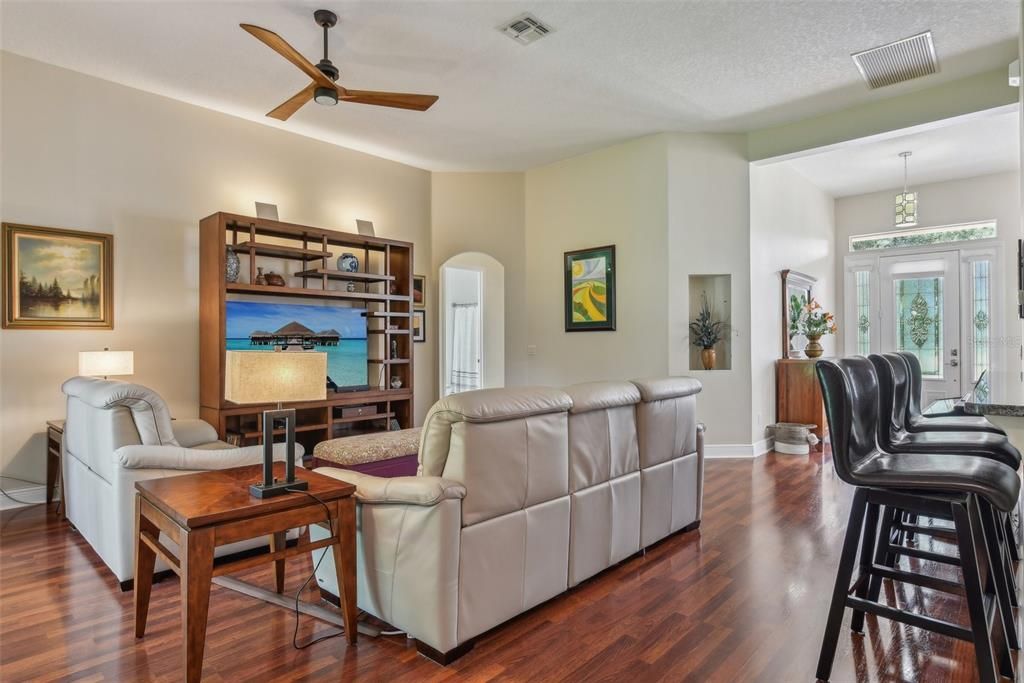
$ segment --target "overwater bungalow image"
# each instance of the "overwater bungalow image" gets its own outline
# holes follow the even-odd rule
[[[286,351],[289,347],[297,346],[307,350],[313,349],[317,346],[337,346],[341,338],[340,333],[333,329],[316,332],[296,321],[292,321],[280,328],[274,332],[269,332],[257,330],[249,334],[250,344],[254,346],[270,346],[279,347]]]

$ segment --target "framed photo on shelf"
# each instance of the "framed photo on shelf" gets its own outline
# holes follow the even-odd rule
[[[425,308],[426,302],[426,277],[422,275],[413,275],[412,291],[413,303],[415,308]]]
[[[109,234],[2,223],[4,329],[113,329],[113,236]]]
[[[425,310],[414,310],[412,317],[412,333],[413,341],[418,343],[426,341],[425,318]]]
[[[616,330],[615,245],[564,252],[564,292],[565,332],[588,331],[612,331]]]

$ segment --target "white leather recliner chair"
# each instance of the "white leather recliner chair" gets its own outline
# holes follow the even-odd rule
[[[134,502],[136,481],[260,463],[263,457],[262,445],[237,448],[220,441],[213,427],[199,419],[172,420],[166,404],[157,393],[143,386],[119,381],[76,377],[65,382],[61,389],[67,397],[67,411],[63,442],[62,474],[64,480],[66,516],[114,574],[124,590],[128,589],[134,576]],[[266,544],[258,540],[218,547],[217,554],[222,555]],[[275,459],[284,461],[285,445],[276,444]],[[302,447],[296,443],[296,460],[301,463]],[[162,542],[177,550],[170,538],[162,537]],[[168,569],[159,559],[156,570]]]
[[[476,636],[551,598],[674,531],[699,525],[703,466],[702,442],[695,416],[695,396],[701,384],[685,377],[659,380],[593,383],[565,389],[513,388],[473,391],[446,397],[430,408],[422,430],[418,476],[387,479],[335,468],[316,470],[357,485],[357,606],[414,637],[421,653],[444,664],[467,652]],[[314,562],[321,560],[316,578],[324,592],[338,596],[332,554],[315,551]],[[326,536],[327,530],[312,526],[313,540]]]

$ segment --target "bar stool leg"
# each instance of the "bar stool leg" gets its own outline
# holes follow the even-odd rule
[[[957,542],[964,581],[964,585],[980,680],[984,683],[993,683],[998,680],[991,636],[987,625],[984,594],[976,549],[976,536],[981,530],[975,531],[967,505],[957,502],[951,504],[957,536]]]
[[[874,503],[868,503],[864,523],[859,560],[859,568],[855,596],[865,599],[869,593],[869,578],[875,578],[870,574],[873,552],[876,547],[876,540],[879,522],[879,505]],[[851,621],[851,630],[858,633],[863,633],[863,626],[865,614],[863,611],[854,609]]]
[[[1006,575],[1005,555],[997,531],[999,525],[995,512],[987,502],[976,501],[984,535],[985,542],[990,560],[991,574],[1007,645],[1011,649],[1019,649],[1019,638],[1011,607],[1008,579]]]
[[[1005,570],[1011,607],[1019,607],[1018,588],[1016,581],[1014,567],[1015,563],[1012,558],[1013,551],[1016,546],[1013,536],[1007,536],[1004,520],[1008,520],[1008,516],[1004,513],[997,513],[993,510],[996,528],[995,532],[998,543],[1005,552],[1001,553]]]
[[[874,559],[875,564],[883,566],[894,567],[896,563],[894,554],[888,552],[886,546],[896,540],[892,538],[895,521],[901,518],[901,512],[887,505],[882,516],[881,527],[878,532]],[[875,603],[879,599],[882,582],[882,578],[876,574],[871,576],[867,598]]]
[[[838,568],[816,674],[819,680],[828,681],[831,673],[846,603],[846,598],[852,575],[866,510],[867,498],[867,490],[858,487],[855,491],[843,547]]]
[[[1020,551],[1016,541],[1016,537],[1009,514],[1003,513],[1003,520],[1004,532],[1008,542],[1010,559],[1015,563],[1020,562],[1021,558]]]

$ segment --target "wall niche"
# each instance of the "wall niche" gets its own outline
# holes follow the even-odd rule
[[[712,313],[711,320],[724,323],[724,333],[720,342],[714,345],[714,367],[710,370],[730,370],[732,361],[731,336],[731,274],[691,274],[688,279],[688,323],[695,322],[700,315],[705,297]],[[702,371],[706,369],[701,346],[693,346],[692,333],[688,324],[686,341],[689,348],[689,367],[691,371]]]

